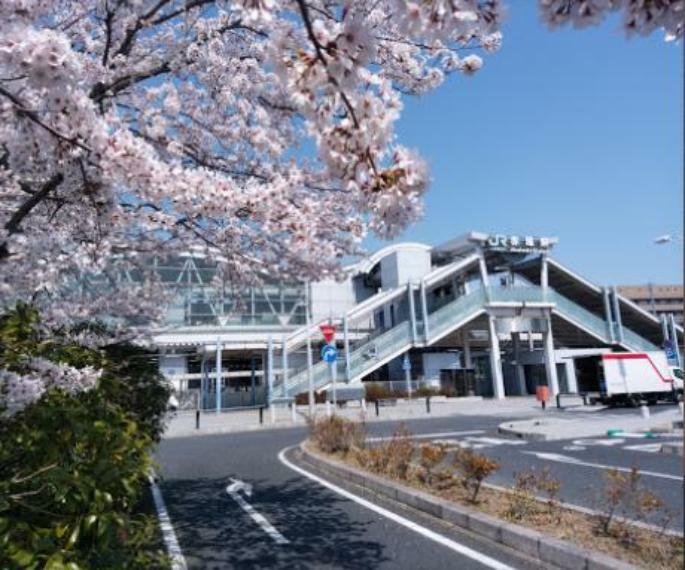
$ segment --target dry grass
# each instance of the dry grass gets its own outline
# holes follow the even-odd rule
[[[547,470],[518,473],[512,490],[498,490],[481,484],[486,477],[497,469],[496,463],[479,454],[457,450],[450,464],[445,447],[426,444],[417,447],[406,428],[400,428],[391,439],[374,446],[365,445],[363,431],[345,425],[353,422],[337,419],[312,431],[312,441],[318,450],[335,449],[331,454],[347,463],[431,493],[442,498],[533,529],[591,550],[595,550],[644,568],[655,570],[680,570],[685,567],[683,539],[621,522],[622,506],[626,504],[638,505],[646,514],[661,508],[652,495],[642,490],[634,474],[623,478],[611,474],[607,476],[604,498],[600,505],[604,516],[593,516],[563,507],[557,499],[561,486],[559,481],[551,477]]]

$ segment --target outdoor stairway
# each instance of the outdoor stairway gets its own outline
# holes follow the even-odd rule
[[[545,292],[541,287],[490,287],[477,289],[465,294],[430,312],[426,311],[427,319],[421,318],[423,311],[415,306],[413,296],[418,287],[414,284],[379,293],[353,309],[337,322],[344,329],[349,320],[373,316],[373,312],[393,301],[406,299],[416,319],[405,320],[377,334],[369,334],[355,346],[341,351],[338,359],[336,381],[342,383],[354,383],[411,348],[429,346],[487,311],[488,305],[530,304],[549,307],[554,314],[607,344],[612,344],[610,326],[607,321],[577,304],[550,288]],[[278,396],[291,397],[308,390],[308,369],[304,368],[288,374],[284,391],[282,380],[274,386],[274,393]],[[623,326],[623,348],[632,351],[659,350],[656,346]],[[319,361],[312,366],[311,372],[314,390],[321,390],[331,383],[331,369],[327,363]],[[318,342],[319,333],[317,324],[305,328],[307,332],[296,331],[293,335],[292,347],[306,341],[307,334]],[[451,274],[440,268],[424,279],[429,280],[434,273],[442,272],[441,278]]]

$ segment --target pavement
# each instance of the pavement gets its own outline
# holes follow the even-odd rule
[[[538,416],[554,413],[553,408],[548,408],[548,412],[543,412],[534,397],[510,397],[504,400],[494,400],[477,397],[455,398],[433,397],[427,409],[425,398],[419,398],[411,401],[399,400],[393,405],[385,404],[379,406],[377,412],[374,403],[368,403],[364,411],[358,403],[351,403],[344,407],[336,410],[336,414],[349,419],[371,422],[394,420],[410,420],[428,417],[439,417],[485,415],[512,418]],[[268,408],[263,409],[260,416],[259,408],[219,412],[201,412],[199,429],[196,425],[196,415],[194,411],[173,413],[168,418],[164,439],[212,434],[296,428],[305,425],[309,410],[307,405],[296,406],[295,417],[288,406],[274,406],[273,412]],[[315,416],[323,417],[328,413],[325,404],[318,404],[315,410]]]
[[[164,438],[155,452],[161,478],[160,487],[168,512],[189,568],[423,568],[540,568],[539,564],[508,548],[480,538],[385,499],[378,499],[386,515],[371,509],[289,468],[281,459],[288,456],[283,450],[295,445],[306,437],[306,427],[264,430],[240,433]],[[597,508],[601,503],[604,472],[612,468],[630,470],[634,465],[640,470],[642,481],[667,504],[672,513],[669,529],[683,533],[683,483],[682,458],[657,452],[654,444],[674,439],[661,433],[658,441],[635,438],[580,437],[559,441],[526,441],[498,434],[497,429],[505,418],[495,410],[491,415],[467,413],[406,419],[402,422],[422,441],[438,441],[475,449],[498,460],[502,466],[487,482],[509,487],[518,471],[545,468],[563,483],[559,499],[584,508]],[[389,437],[401,422],[394,420],[367,423],[367,429],[371,437]],[[251,493],[227,493],[226,488],[238,481],[251,486]],[[279,544],[259,521],[264,521],[287,541]],[[573,416],[583,423],[598,414],[580,412]],[[399,525],[387,512],[409,523]],[[655,518],[647,522],[662,523]]]
[[[550,417],[540,417],[521,420],[503,422],[499,427],[499,432],[528,440],[543,440],[548,441],[584,437],[605,436],[615,432],[629,432],[633,433],[648,432],[669,432],[673,430],[673,423],[682,417],[679,408],[672,406],[665,406],[661,408],[653,406],[648,418],[642,417],[640,409],[622,410],[606,410],[606,413],[595,413],[589,416],[584,416],[581,422],[574,413],[572,417],[561,417],[557,415]]]

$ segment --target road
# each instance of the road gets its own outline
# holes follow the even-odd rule
[[[409,523],[401,524],[297,473],[278,460],[279,452],[307,437],[305,428],[292,429],[172,439],[161,442],[156,456],[163,479],[160,486],[181,547],[190,568],[426,568],[539,568],[510,549],[478,538],[391,502],[378,504]],[[562,499],[592,508],[601,485],[602,467],[562,463],[532,453],[552,453],[594,465],[637,466],[660,476],[646,475],[643,480],[673,507],[676,516],[672,525],[682,529],[682,474],[680,458],[626,448],[634,441],[614,445],[592,444],[580,445],[573,442],[519,443],[496,434],[496,426],[507,418],[473,417],[412,420],[406,423],[414,434],[440,434],[423,439],[458,440],[502,461],[503,469],[489,480],[496,484],[509,484],[514,472],[526,468],[548,466],[553,475],[563,480]],[[369,435],[382,437],[391,434],[398,422],[369,424]],[[229,495],[226,489],[234,480],[252,485],[251,497],[240,490]],[[278,541],[260,521],[264,522],[286,541]],[[437,543],[433,532],[446,539]]]

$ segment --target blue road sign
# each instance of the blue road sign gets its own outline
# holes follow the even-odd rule
[[[670,340],[666,340],[663,344],[663,348],[665,352],[668,361],[675,361],[676,359],[676,354],[672,343]]]
[[[324,361],[330,364],[336,362],[337,358],[337,350],[335,346],[330,344],[327,344],[322,347],[321,352],[321,356]]]
[[[402,369],[405,371],[411,371],[411,363],[407,355],[405,354],[402,364]]]

